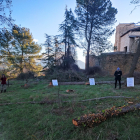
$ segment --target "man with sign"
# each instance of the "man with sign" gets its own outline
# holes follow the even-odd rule
[[[119,81],[119,88],[121,88],[121,80],[122,72],[118,66],[117,71],[116,70],[114,74],[115,78],[115,89],[117,86],[117,81]]]

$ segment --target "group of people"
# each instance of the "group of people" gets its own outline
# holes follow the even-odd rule
[[[122,72],[118,66],[117,71],[116,70],[114,74],[115,78],[115,89],[117,86],[117,80],[119,83],[119,88],[121,88],[121,80]],[[1,93],[4,92],[6,92],[6,78],[4,74],[2,74],[2,76],[0,80],[1,80]]]

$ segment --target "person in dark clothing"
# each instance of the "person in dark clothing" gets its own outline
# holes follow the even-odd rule
[[[1,82],[2,80],[1,85],[1,94],[3,91],[3,89],[5,93],[6,91],[6,78],[4,74],[2,74]]]
[[[118,66],[117,71],[116,70],[114,74],[115,78],[115,89],[117,86],[117,81],[119,81],[119,88],[121,88],[121,80],[122,72]]]

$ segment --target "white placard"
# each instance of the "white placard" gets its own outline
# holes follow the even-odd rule
[[[54,86],[58,86],[58,83],[57,79],[56,79],[52,80],[53,87]]]
[[[127,87],[134,87],[134,77],[130,77],[128,78],[127,79]]]
[[[95,79],[93,78],[89,78],[89,81],[90,85],[95,85]]]

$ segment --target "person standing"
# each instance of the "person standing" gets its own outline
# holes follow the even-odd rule
[[[1,84],[1,94],[3,91],[3,89],[5,93],[6,91],[6,78],[4,74],[2,74],[1,81],[2,81]]]
[[[119,87],[121,90],[121,80],[122,72],[118,66],[117,71],[116,70],[114,74],[115,78],[115,89],[117,86],[117,81],[119,81]]]

